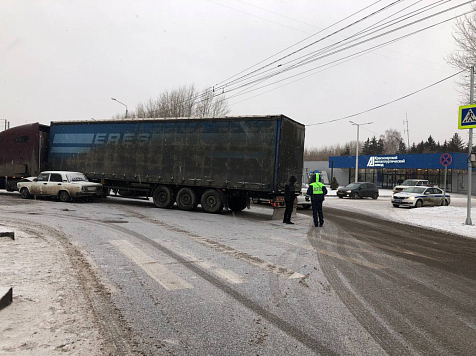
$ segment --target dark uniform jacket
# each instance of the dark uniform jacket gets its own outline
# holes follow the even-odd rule
[[[290,182],[289,182],[285,184],[285,194],[284,199],[285,197],[285,202],[291,204],[294,202],[295,198],[295,188],[294,183]]]

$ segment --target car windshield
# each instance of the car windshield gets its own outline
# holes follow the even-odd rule
[[[356,183],[350,183],[352,184],[347,184],[349,185],[345,186],[345,188],[350,189],[356,189],[360,187],[360,184]]]
[[[427,188],[413,187],[408,187],[410,188],[406,188],[401,192],[409,193],[413,193],[422,194],[425,190]]]
[[[418,182],[418,180],[406,180],[400,185],[407,186],[413,186],[417,184]]]
[[[87,182],[88,180],[84,174],[80,173],[74,173],[72,174],[68,174],[66,175],[68,180],[68,182],[78,182],[83,181]]]

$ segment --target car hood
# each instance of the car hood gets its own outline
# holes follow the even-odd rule
[[[423,197],[426,195],[419,193],[415,193],[399,192],[394,195],[394,198],[400,198],[402,199],[410,197]]]
[[[340,187],[339,186],[338,191],[342,191],[353,190],[352,188]]]

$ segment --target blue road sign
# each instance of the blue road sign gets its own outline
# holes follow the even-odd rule
[[[476,105],[469,105],[465,106],[460,106],[459,109],[459,114],[458,129],[463,129],[476,128]]]

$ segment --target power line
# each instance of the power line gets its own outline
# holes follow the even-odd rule
[[[243,95],[286,80],[290,79],[294,77],[302,75],[306,73],[314,71],[327,65],[347,59],[349,59],[343,62],[343,63],[367,53],[403,39],[423,31],[441,24],[447,22],[471,12],[472,11],[444,20],[438,23],[434,24],[413,32],[391,40],[386,42],[355,53],[349,55],[331,62],[327,63],[288,77],[262,86],[253,90],[243,91],[228,98],[230,99],[240,95]],[[318,73],[313,73],[309,75],[294,81],[293,82],[304,79],[309,76],[317,74]],[[320,59],[339,52],[340,51],[335,51],[334,53],[328,54],[319,58]],[[233,89],[229,91],[232,91],[238,89],[240,87]],[[245,87],[247,84],[243,84],[241,87]],[[253,97],[243,100],[244,101],[253,98]],[[281,87],[279,87],[269,91],[275,90]],[[288,83],[284,85],[291,84]],[[256,95],[258,96],[262,94]]]
[[[221,88],[234,83],[234,82],[250,75],[257,72],[297,53],[318,43],[328,38],[365,20],[395,5],[404,0],[397,0],[392,3],[358,20],[357,20],[350,24],[338,30],[334,31],[334,32],[315,41],[280,58],[276,60],[274,60],[270,63],[255,70],[228,83],[223,84],[219,83],[215,85],[222,84],[218,87]],[[258,64],[248,68],[249,69],[256,66]],[[267,58],[269,59],[273,57],[276,55]],[[323,31],[319,31],[319,33]],[[301,43],[301,41],[297,43]]]
[[[401,97],[386,103],[379,105],[367,110],[340,118],[312,124],[308,124],[304,126],[313,126],[320,125],[328,123],[335,122],[350,118],[361,115],[365,113],[367,113],[391,104],[404,99],[408,97],[416,94],[422,91],[441,83],[464,72],[464,70],[461,71],[456,73],[452,75],[438,81],[423,88]]]
[[[269,20],[265,18],[252,14],[246,12],[241,10],[236,9],[232,7],[215,2],[216,1],[207,0],[208,2],[225,7],[233,10],[239,12],[255,17],[256,17],[262,20],[266,21],[285,27],[304,33],[309,34],[309,32],[304,31],[285,25],[275,21]]]
[[[351,45],[348,45],[344,42],[350,39],[356,35],[351,36],[343,40],[319,50],[293,60],[283,65],[289,64],[299,59],[303,59],[299,62],[284,68],[278,70],[276,69],[272,69],[276,72],[268,74],[260,79],[255,79],[251,84],[258,80],[263,81],[268,79],[274,76],[310,63],[315,61],[329,56],[354,47],[389,34],[433,17],[467,4],[472,1],[467,2],[456,6],[439,12],[414,21],[414,22],[407,24],[386,32],[364,40]],[[335,52],[328,52],[324,55],[327,49],[327,51],[332,49],[332,46],[336,48]],[[348,46],[341,49],[337,51],[337,48],[347,45]],[[428,26],[422,30],[430,28],[435,26]],[[316,58],[316,56],[318,52],[322,55]],[[359,40],[359,38],[356,38],[351,42]],[[307,57],[310,59],[304,60],[303,58]],[[228,92],[232,91],[234,89],[228,89]],[[422,31],[416,31],[412,34],[417,33]],[[342,44],[336,47],[340,42]],[[436,24],[443,23],[441,22]],[[364,38],[365,36],[360,37]],[[311,54],[316,53],[313,55]]]
[[[381,8],[362,18],[357,20],[350,24],[316,41],[285,56],[278,60],[278,61],[285,58],[290,56],[311,46],[335,34],[351,27],[365,20],[370,18],[375,15],[384,11],[399,3],[404,0],[396,0],[390,4]],[[245,77],[249,77],[253,73],[257,72],[267,67],[276,62],[275,61],[271,63],[264,66],[230,82],[218,86],[218,84],[212,88],[205,91],[188,100],[195,100],[202,97],[205,97],[204,101],[209,99],[205,98],[211,94],[214,97],[220,95],[225,94],[225,87],[234,83],[237,84],[236,81],[243,81]],[[339,23],[359,13],[381,1],[379,0],[347,17],[324,29],[324,30],[334,26]],[[232,89],[228,89],[227,93],[234,90],[238,89],[244,86],[248,86],[257,82],[255,80],[249,83],[240,85],[238,88]],[[272,76],[268,76],[258,80],[263,81],[270,78]],[[283,69],[272,75],[273,76],[277,75],[283,72]],[[292,46],[288,47],[288,49],[306,40],[305,39]],[[259,64],[265,61],[265,60],[249,68],[254,67]],[[236,75],[229,78],[235,77],[239,74],[245,72],[243,71]],[[218,94],[214,93],[222,91],[222,93]],[[268,59],[273,57],[277,55],[277,54],[274,55],[268,58]],[[294,69],[292,67],[286,70]],[[282,53],[286,49],[278,53]],[[336,47],[336,44],[332,45]],[[319,50],[323,52],[323,49]],[[308,64],[305,63],[301,65]],[[323,31],[319,31],[319,33]],[[347,49],[352,47],[348,47]],[[224,81],[220,82],[223,83]]]

